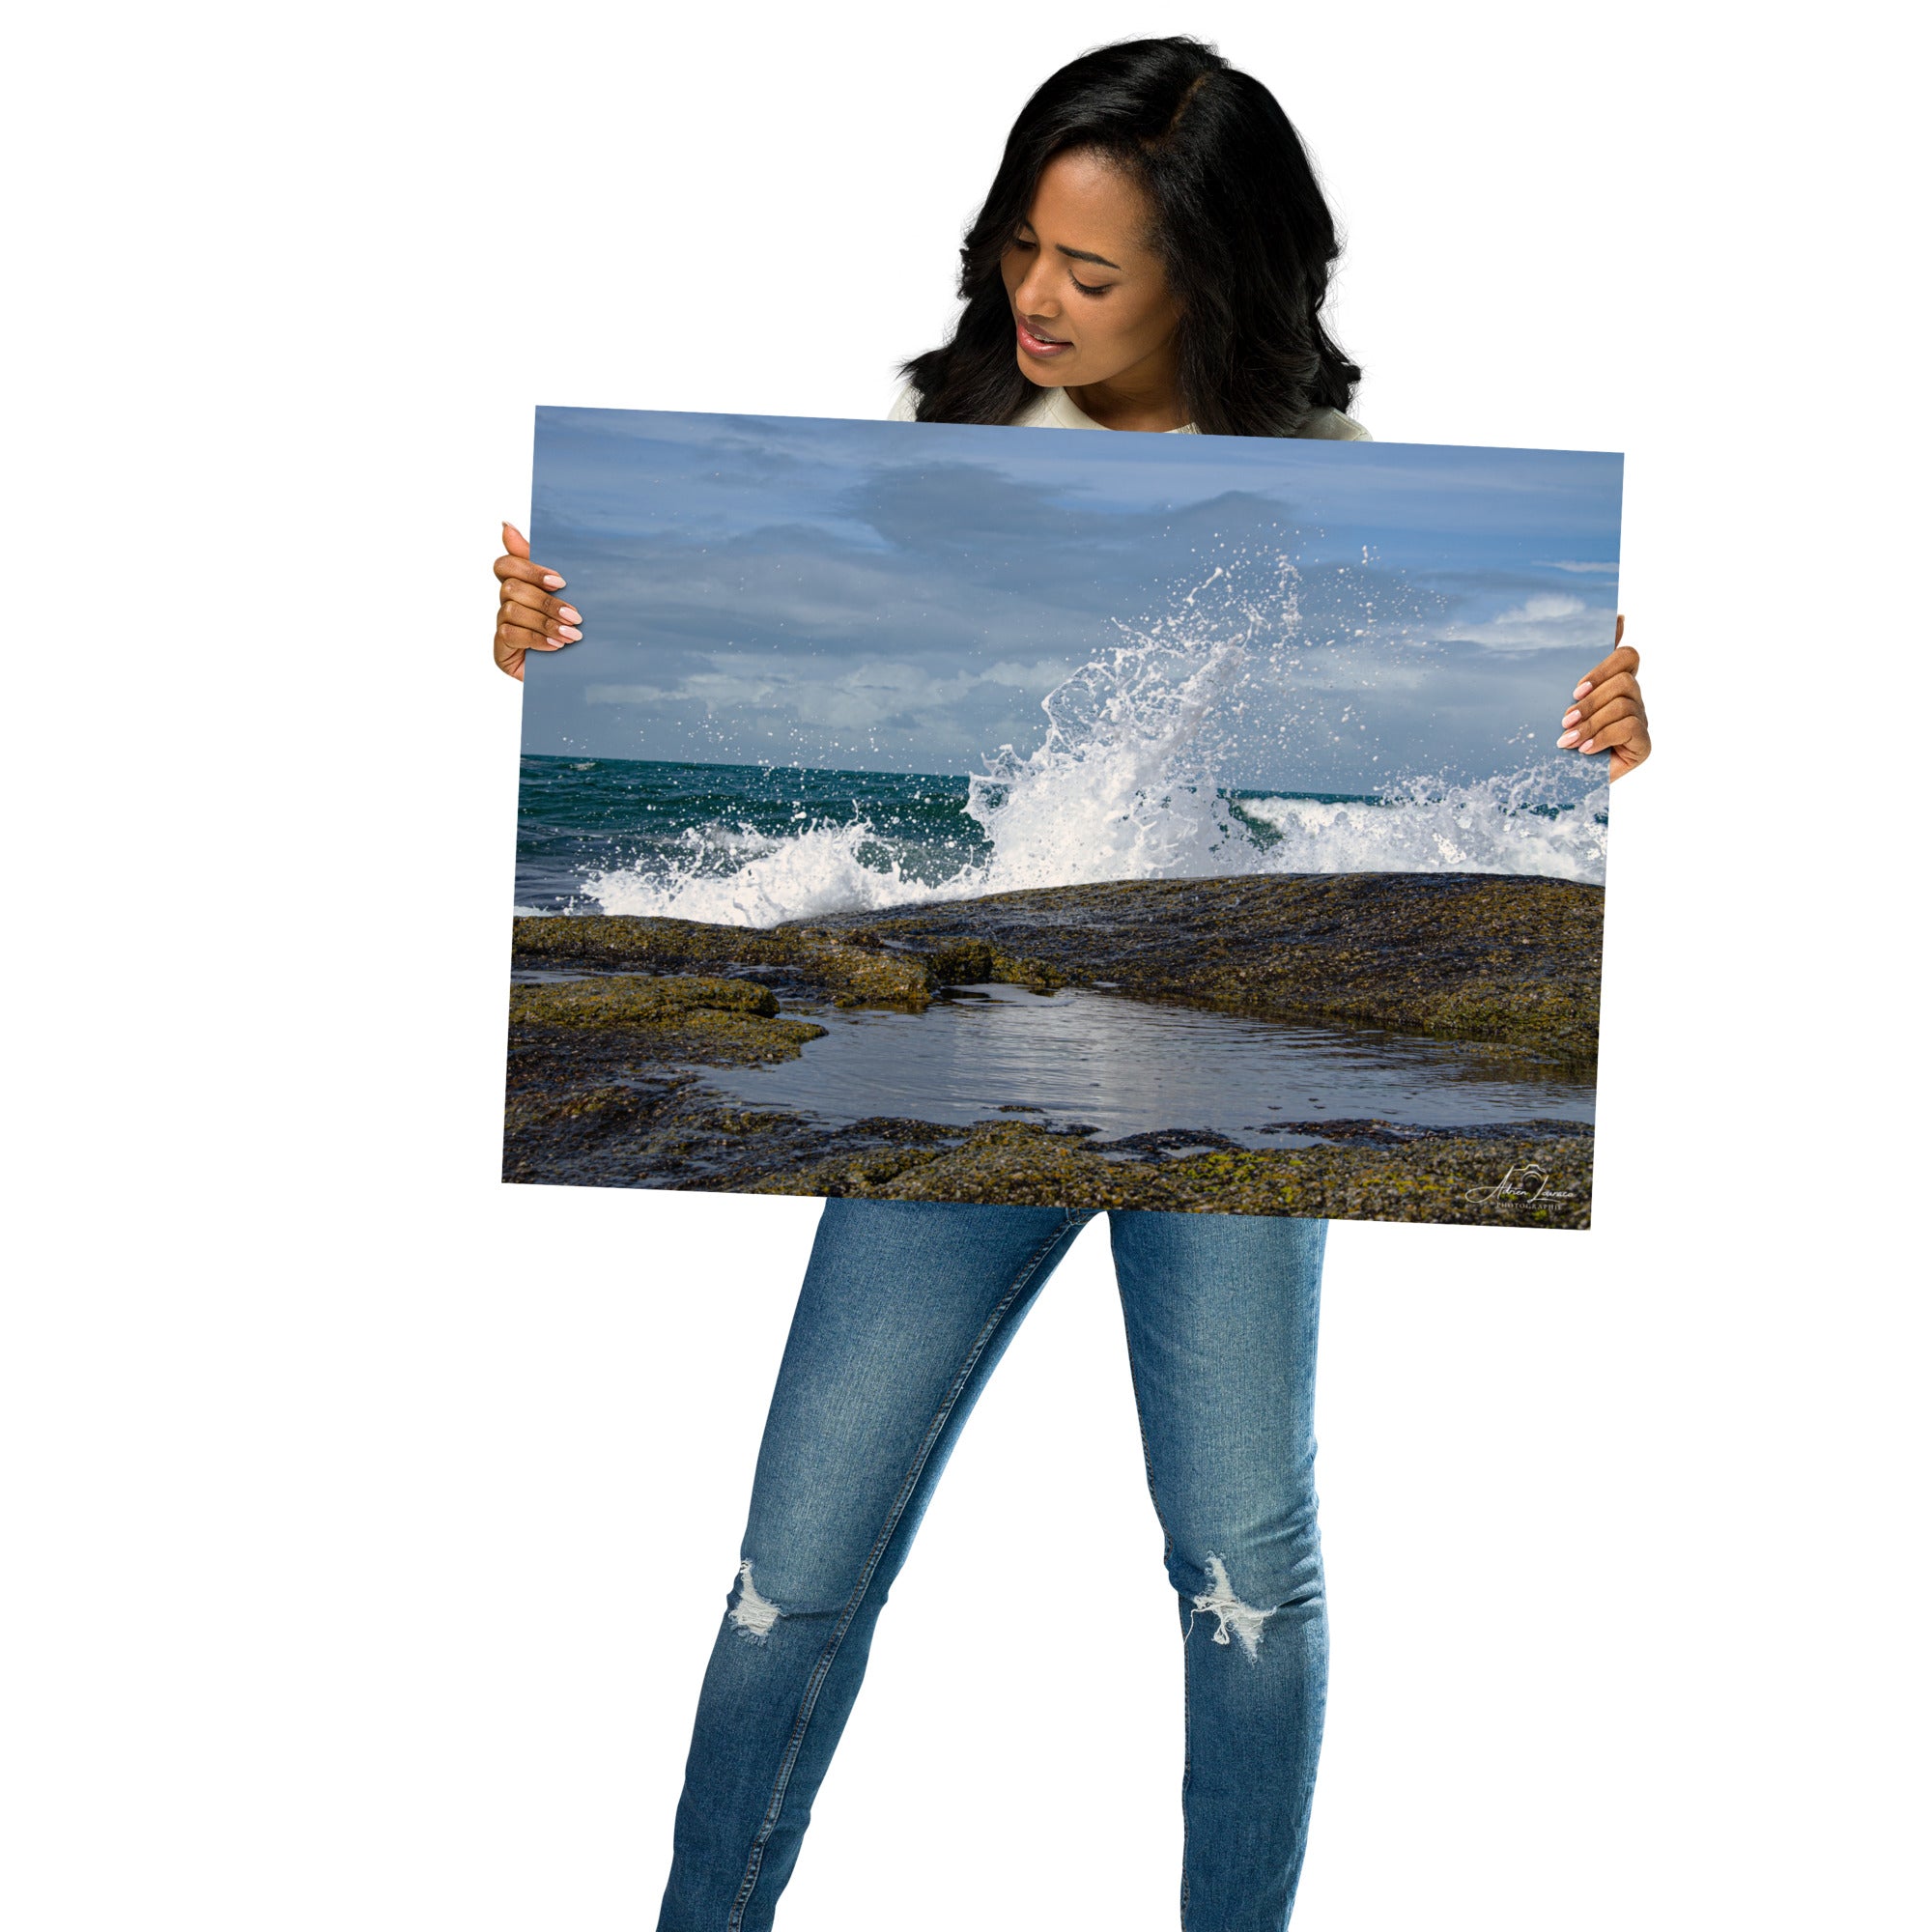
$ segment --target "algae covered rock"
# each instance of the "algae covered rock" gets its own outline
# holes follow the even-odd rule
[[[517,1044],[586,1032],[621,1032],[627,1053],[649,1062],[680,1061],[712,1065],[742,1065],[796,1058],[803,1044],[824,1036],[826,1029],[814,1023],[781,1017],[775,992],[755,981],[699,976],[653,976],[607,974],[556,982],[512,984],[510,1008],[513,1081],[518,1073]]]
[[[841,942],[895,957],[906,965],[923,969],[928,988],[997,983],[1018,984],[1045,994],[1067,984],[1065,976],[1046,960],[1011,954],[980,938],[934,935],[923,930],[924,923],[917,918],[895,919],[883,927],[873,923],[838,934],[815,927],[798,927],[801,937],[831,943]]]
[[[823,993],[839,1006],[883,1005],[923,1010],[934,983],[923,960],[857,944],[847,937],[784,928],[769,930],[672,919],[621,916],[527,916],[513,922],[513,955],[518,964],[533,965],[571,961],[615,969],[641,968],[656,974],[726,973],[776,980],[793,990]]]
[[[1584,1061],[1596,1052],[1603,922],[1602,888],[1550,878],[1456,873],[1353,873],[1121,882],[1032,890],[925,905],[894,913],[819,917],[812,931],[948,960],[983,942],[996,967],[989,977],[1047,987],[1061,983],[1281,1017],[1341,1020],[1401,1031],[1516,1043]]]
[[[1179,1158],[1120,1158],[1080,1132],[1010,1121],[977,1124],[950,1149],[865,1149],[744,1183],[751,1191],[952,1203],[1407,1220],[1464,1224],[1587,1228],[1592,1144],[1588,1136],[1428,1135],[1397,1147],[1324,1147],[1278,1151],[1222,1147]]]
[[[513,1022],[592,1026],[649,1025],[700,1010],[775,1017],[780,1009],[774,992],[754,982],[714,978],[609,975],[553,983],[512,985],[511,1015]]]
[[[767,930],[645,918],[526,917],[515,923],[518,968],[576,975],[513,986],[504,1175],[514,1180],[952,1202],[1587,1227],[1592,1140],[1587,1126],[1545,1119],[1438,1129],[1381,1120],[1275,1120],[1260,1130],[1314,1144],[1253,1148],[1208,1129],[1170,1125],[1107,1141],[1091,1128],[1050,1124],[1024,1096],[972,1125],[889,1117],[820,1120],[801,1081],[800,1110],[736,1102],[701,1069],[793,1060],[827,1029],[784,1010],[882,1005],[920,1013],[945,986],[1006,983],[1046,994],[1067,985],[1124,1000],[1175,1002],[1287,1021],[1317,1019],[1487,1042],[1464,1051],[1498,1077],[1595,1056],[1602,890],[1558,880],[1470,874],[1354,874],[1129,882],[1039,890],[819,919]]]

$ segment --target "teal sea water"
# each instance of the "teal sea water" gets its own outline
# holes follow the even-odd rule
[[[641,914],[749,925],[1033,887],[1120,879],[1248,873],[1451,869],[1536,874],[1602,882],[1606,814],[1602,800],[1553,797],[1537,767],[1471,786],[1410,780],[1377,797],[1235,787],[1119,770],[1118,761],[1009,762],[968,777],[526,755],[521,778],[516,899],[523,911]]]
[[[573,759],[526,755],[520,786],[517,894],[519,908],[542,912],[643,910],[628,901],[661,895],[667,914],[677,900],[713,903],[736,876],[800,843],[836,843],[856,869],[935,889],[988,861],[992,847],[986,833],[967,812],[969,782],[964,779],[757,766]]]

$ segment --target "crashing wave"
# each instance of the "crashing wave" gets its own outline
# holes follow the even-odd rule
[[[863,814],[779,837],[719,823],[687,831],[670,858],[590,874],[583,889],[602,910],[758,926],[846,910],[871,910],[1029,888],[1134,879],[1380,870],[1488,871],[1604,881],[1608,786],[1577,796],[1575,763],[1539,762],[1473,783],[1411,775],[1360,799],[1232,790],[1222,775],[1240,768],[1245,738],[1264,714],[1292,731],[1295,715],[1257,700],[1291,693],[1302,664],[1296,573],[1286,556],[1234,557],[1141,628],[1122,626],[1122,642],[1082,667],[1042,700],[1049,726],[1041,746],[1024,757],[1004,746],[969,782],[965,811],[980,834],[941,867],[881,834]]]

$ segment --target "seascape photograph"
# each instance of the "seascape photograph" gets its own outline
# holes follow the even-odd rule
[[[1622,462],[1611,454],[558,409],[537,412],[531,555],[565,577],[583,640],[526,661],[503,1172],[514,1182],[1584,1228],[1589,1218],[1608,774],[1556,743],[1573,686],[1613,647]]]

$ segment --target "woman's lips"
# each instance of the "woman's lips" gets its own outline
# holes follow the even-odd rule
[[[1032,329],[1024,319],[1015,317],[1018,344],[1024,353],[1041,359],[1048,359],[1071,348],[1070,342],[1042,335]]]

